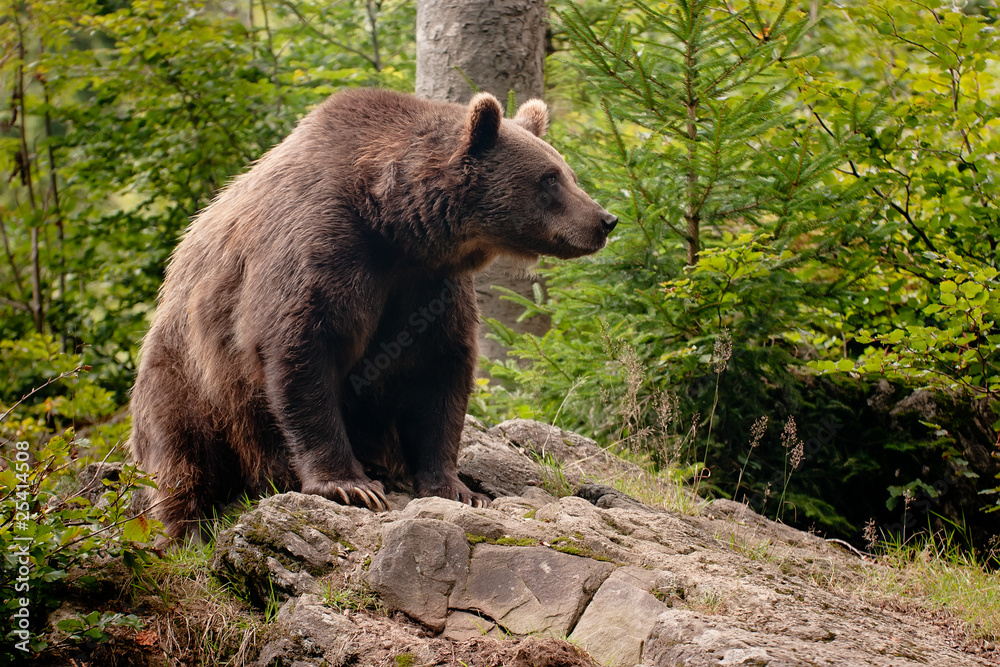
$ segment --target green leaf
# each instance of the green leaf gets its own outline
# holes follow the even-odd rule
[[[148,541],[151,530],[151,525],[145,514],[141,514],[123,524],[122,534],[125,539],[134,542],[144,542]]]
[[[855,365],[853,361],[849,359],[840,359],[836,364],[836,369],[843,372],[852,371],[854,370]]]
[[[905,336],[905,332],[901,329],[895,329],[887,335],[883,337],[883,340],[887,342],[892,344],[896,344],[902,341]]]
[[[961,290],[966,297],[966,298],[970,298],[974,297],[984,290],[981,284],[970,281],[963,283]]]

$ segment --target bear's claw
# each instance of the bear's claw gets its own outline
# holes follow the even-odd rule
[[[374,511],[389,511],[390,508],[387,500],[383,494],[377,490],[354,487],[357,494],[364,499],[366,505]]]
[[[373,511],[378,512],[391,510],[389,503],[381,489],[381,484],[372,481],[372,487],[366,484],[350,483],[338,483],[326,482],[317,488],[303,489],[303,493],[314,493],[344,505],[353,506],[364,506]]]
[[[465,501],[469,505],[474,508],[485,508],[489,507],[491,501],[488,499],[477,494],[471,498]]]
[[[351,498],[357,497],[367,507],[373,511],[377,512],[382,511],[387,511],[390,509],[388,501],[380,490],[358,486],[354,486],[350,489],[351,493]],[[349,501],[347,504],[356,504]]]
[[[416,479],[415,484],[415,498],[434,496],[459,502],[475,508],[488,508],[493,500],[484,494],[473,492],[463,483],[456,479],[435,484],[422,483],[422,479]]]
[[[474,508],[488,508],[492,501],[485,495],[473,492],[465,487],[464,489],[457,491],[452,499],[470,506]]]

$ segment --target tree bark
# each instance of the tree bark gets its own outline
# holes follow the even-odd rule
[[[546,8],[544,0],[419,0],[417,4],[417,54],[416,95],[426,98],[456,102],[467,102],[475,92],[469,84],[470,80],[480,90],[491,92],[502,101],[506,101],[508,92],[514,89],[518,103],[534,97],[542,98],[544,91],[545,24]]]
[[[514,90],[516,103],[543,97],[546,19],[545,0],[418,0],[416,25],[417,51],[416,95],[430,99],[466,103],[477,90],[491,92],[505,104],[510,90]],[[539,278],[526,277],[524,267],[500,258],[477,277],[476,283],[481,319],[493,318],[520,333],[543,334],[551,325],[548,317],[536,316],[517,323],[523,308],[504,299],[492,286],[505,287],[534,301],[534,284],[541,282]],[[507,349],[485,336],[488,329],[484,323],[480,331],[480,351],[490,359],[501,360],[507,356]]]

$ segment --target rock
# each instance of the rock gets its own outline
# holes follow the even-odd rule
[[[365,509],[343,506],[320,497],[292,492],[262,499],[256,508],[242,515],[233,527],[224,531],[217,539],[210,566],[220,578],[242,582],[249,591],[254,602],[262,607],[272,594],[282,598],[294,595],[319,592],[316,577],[337,569],[352,571],[374,552],[380,527],[371,521],[373,514]]]
[[[444,629],[447,616],[449,596],[458,581],[464,581],[469,568],[470,548],[464,531],[454,524],[439,520],[418,518],[400,520],[387,526],[383,532],[382,547],[373,560],[365,580],[392,609],[400,610],[438,632]]]
[[[698,506],[704,502],[685,489],[671,483],[666,483],[650,475],[643,467],[620,458],[594,441],[574,433],[546,424],[526,419],[514,419],[503,422],[489,430],[489,434],[503,437],[518,447],[538,457],[555,459],[561,465],[561,474],[572,487],[595,482],[607,484],[614,480],[621,480],[646,492],[649,498],[659,503],[670,499],[672,505]]]
[[[561,553],[542,547],[512,547],[484,544],[476,547],[469,565],[468,577],[462,586],[456,587],[448,604],[453,609],[477,611],[492,619],[509,632],[521,634],[564,636],[570,632],[594,593],[614,568],[611,564]]]
[[[462,445],[458,460],[458,472],[461,479],[472,488],[487,494],[493,498],[518,495],[526,485],[540,486],[544,478],[541,466],[529,458],[502,436],[491,431],[484,431],[477,428],[470,428],[468,424],[463,434]]]
[[[732,524],[751,529],[758,539],[771,539],[796,546],[806,546],[818,549],[824,549],[828,546],[823,539],[815,535],[801,531],[787,525],[769,520],[750,509],[747,505],[727,499],[716,499],[704,508],[703,516],[710,519],[722,519],[727,520]]]
[[[882,617],[883,624],[871,622],[870,609],[856,609],[853,618],[851,604],[845,605],[818,623],[808,621],[815,611],[802,609],[786,609],[770,614],[766,622],[749,623],[739,621],[731,615],[708,615],[682,609],[668,609],[660,614],[642,653],[642,667],[715,667],[719,665],[735,665],[787,667],[821,664],[852,665],[878,665],[888,667],[933,665],[942,666],[983,664],[942,645],[932,649],[912,627],[907,627],[907,619],[904,615],[894,620]]]
[[[531,507],[536,510],[544,506],[557,501],[557,497],[553,495],[544,489],[536,486],[527,486],[522,489],[519,497],[521,501],[525,502]]]
[[[550,456],[563,464],[563,471],[569,483],[576,485],[597,479],[609,480],[625,474],[637,475],[643,473],[642,469],[615,456],[592,440],[579,435],[544,423],[522,419],[512,419],[504,422],[487,431],[491,435],[501,437],[514,444],[541,457]]]
[[[425,518],[440,519],[456,525],[463,530],[465,534],[492,539],[496,539],[505,536],[504,516],[494,510],[475,510],[466,504],[451,500],[435,497],[416,499],[410,502],[400,514],[401,517],[412,518]]]
[[[630,509],[645,512],[658,511],[623,493],[610,486],[599,484],[589,483],[581,485],[574,493],[575,496],[582,498],[602,509]]]
[[[308,594],[289,600],[281,606],[275,621],[280,628],[279,638],[265,645],[256,663],[256,667],[275,667],[279,665],[296,664],[291,660],[320,659],[331,667],[336,667],[347,664],[357,657],[351,641],[357,630],[356,626],[342,614],[325,606],[320,598],[314,595]]]
[[[342,613],[325,606],[319,597],[307,594],[287,601],[280,609],[254,667],[356,667],[395,664],[429,665],[442,663],[438,660],[444,651],[443,643],[420,635],[411,628],[386,618]],[[396,661],[402,656],[406,663]]]
[[[915,415],[924,421],[933,421],[937,415],[938,409],[937,402],[934,394],[927,390],[919,389],[914,391],[896,404],[890,412],[891,417],[898,418],[911,415]]]
[[[671,514],[654,512],[647,508],[643,510],[616,509],[601,510],[580,497],[569,496],[537,510],[533,518],[545,523],[558,534],[564,548],[573,547],[580,553],[617,563],[666,568],[671,555],[710,547],[705,534],[685,522],[683,518]]]
[[[123,468],[123,462],[91,462],[80,473],[78,478],[79,488],[77,495],[85,498],[94,506],[107,506],[109,501],[102,496],[110,490],[103,483],[104,479],[113,482],[119,481]]]
[[[627,566],[615,571],[600,587],[570,636],[571,641],[587,648],[588,652],[601,664],[613,667],[630,667],[639,663],[644,645],[660,614],[667,609],[666,605],[649,592],[658,584],[659,572]]]
[[[684,505],[699,510],[697,515],[650,507],[601,481],[605,468],[615,475],[644,475],[586,439],[545,425],[516,419],[489,431],[467,421],[465,441],[480,463],[466,468],[480,479],[469,484],[501,495],[487,508],[474,508],[442,498],[398,499],[392,512],[376,513],[294,493],[267,498],[219,537],[212,566],[223,577],[243,582],[260,605],[273,592],[288,598],[261,652],[258,667],[304,667],[308,665],[379,667],[392,664],[559,666],[595,665],[587,651],[604,665],[655,667],[671,666],[857,664],[885,667],[928,665],[989,665],[988,658],[955,649],[948,631],[925,619],[914,602],[904,613],[862,591],[879,565],[862,562],[819,538],[769,520],[729,500]],[[586,482],[575,495],[556,499],[536,486],[522,484],[503,461],[527,461],[519,447],[560,457],[569,476]],[[337,612],[316,596],[321,578],[324,585],[369,586],[393,614],[385,616],[371,605]],[[504,455],[489,459],[490,447]]]
[[[486,637],[477,627],[474,635],[467,638],[430,638],[418,628],[389,618],[358,613],[349,615],[327,608],[317,596],[304,595],[289,600],[282,607],[268,633],[268,637],[253,667],[383,667],[391,665],[436,665],[452,667],[463,665],[533,665],[549,667],[596,667],[584,651],[563,640],[551,639]],[[448,624],[461,624],[465,618],[476,618],[470,614],[454,613]]]
[[[496,623],[486,618],[472,613],[461,611],[454,611],[449,614],[444,630],[440,636],[456,641],[462,641],[488,635],[496,635]]]

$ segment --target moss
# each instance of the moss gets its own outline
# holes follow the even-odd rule
[[[492,542],[492,543],[503,546],[534,546],[538,544],[537,540],[530,538],[523,538],[501,537]]]
[[[574,533],[574,536],[563,536],[555,538],[550,542],[549,546],[554,550],[571,555],[589,558],[593,560],[615,563],[614,560],[602,554],[597,553],[592,549],[578,542],[583,536],[579,533]]]
[[[538,541],[531,538],[517,538],[505,536],[498,538],[490,538],[486,536],[469,533],[466,533],[466,538],[471,547],[483,543],[504,546],[536,546]]]
[[[339,544],[347,551],[354,551],[358,548],[336,531],[327,532],[310,517],[308,513],[300,511],[290,513],[299,522],[292,530],[297,534],[301,534],[298,528],[307,526],[319,532],[329,539]]]
[[[415,663],[415,656],[411,653],[405,653],[396,656],[395,660],[397,667],[412,667]]]
[[[274,557],[282,566],[294,572],[305,571],[312,576],[317,577],[324,575],[330,570],[330,566],[305,567],[301,560],[288,553],[282,535],[289,531],[301,536],[307,526],[320,532],[329,539],[337,543],[347,551],[356,551],[356,546],[335,531],[327,532],[312,524],[308,516],[301,512],[295,512],[288,515],[295,520],[278,532],[273,526],[265,525],[260,517],[254,517],[253,522],[247,521],[248,526],[244,533],[247,541],[256,548],[240,550],[243,561],[242,569],[248,569],[262,574],[269,571],[266,561],[268,556]]]

